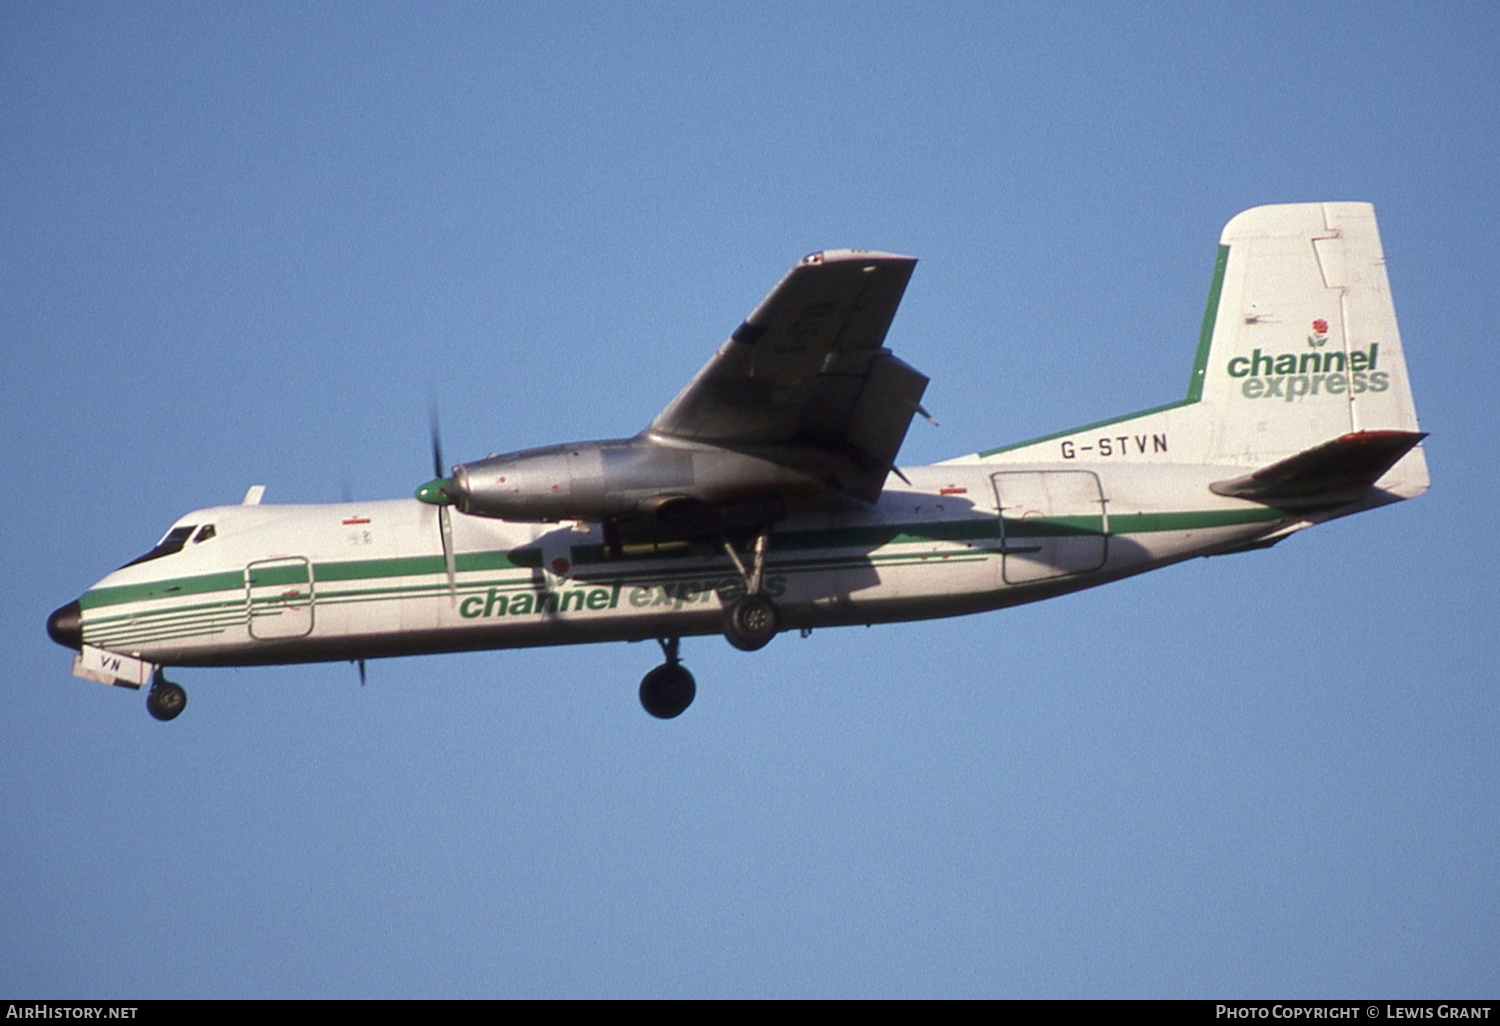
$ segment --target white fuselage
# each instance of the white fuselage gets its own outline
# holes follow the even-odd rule
[[[179,520],[179,528],[213,524],[212,537],[109,574],[81,597],[84,643],[159,665],[227,665],[285,663],[567,643],[719,634],[723,607],[742,591],[741,576],[724,552],[707,545],[608,557],[598,524],[533,524],[454,515],[455,588],[448,587],[435,508],[410,499],[366,503],[222,506],[198,511]],[[996,463],[974,461],[909,469],[907,486],[893,478],[875,507],[838,499],[801,510],[771,532],[764,585],[790,629],[900,621],[964,614],[1023,603],[1091,586],[1193,556],[1233,550],[1369,505],[1293,513],[1214,494],[1207,487],[1224,468],[1166,465]]]

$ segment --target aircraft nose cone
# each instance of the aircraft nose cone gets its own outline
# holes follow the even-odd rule
[[[75,600],[51,612],[47,620],[47,631],[52,640],[63,647],[80,650],[82,642],[81,609],[79,602]]]

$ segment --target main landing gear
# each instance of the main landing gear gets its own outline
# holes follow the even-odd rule
[[[724,549],[744,579],[746,592],[727,606],[724,612],[723,629],[727,640],[735,647],[743,651],[756,651],[770,642],[781,628],[781,619],[779,611],[773,602],[762,593],[766,550],[768,542],[768,532],[763,531],[756,536],[751,567],[747,569],[727,537],[721,540]]]
[[[648,713],[660,719],[669,719],[677,717],[690,705],[696,695],[696,685],[692,674],[680,663],[679,654],[680,638],[658,639],[666,659],[665,663],[648,672],[642,680],[639,692],[640,701]]]
[[[160,721],[169,721],[177,717],[184,710],[187,700],[186,692],[180,685],[166,680],[160,667],[153,674],[152,683],[146,699],[147,709],[152,716]]]
[[[721,544],[744,580],[746,592],[724,608],[723,629],[726,639],[735,647],[744,651],[754,651],[764,647],[781,630],[781,615],[774,602],[762,592],[768,533],[764,531],[756,536],[752,551],[752,564],[748,569],[727,537],[721,536]],[[642,680],[639,691],[640,702],[649,714],[660,719],[674,719],[686,710],[696,696],[696,683],[691,673],[681,664],[679,656],[680,637],[658,638],[665,657],[664,663],[648,672]]]
[[[746,594],[732,602],[725,610],[723,625],[725,637],[734,647],[747,652],[758,650],[770,642],[780,628],[780,615],[774,603],[762,594]]]

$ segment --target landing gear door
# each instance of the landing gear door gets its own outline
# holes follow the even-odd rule
[[[1001,520],[1002,577],[1006,584],[1027,584],[1088,572],[1102,567],[1107,559],[1107,520],[1104,497],[1098,477],[1090,471],[1013,471],[992,474]]]
[[[250,635],[263,641],[306,636],[313,626],[313,590],[310,566],[306,558],[288,557],[255,562],[248,565],[245,574]]]

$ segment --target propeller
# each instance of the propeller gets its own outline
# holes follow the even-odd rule
[[[430,413],[430,432],[434,478],[417,489],[415,495],[420,501],[437,507],[440,539],[451,605],[456,605],[456,565],[452,533],[451,509],[454,500],[449,490],[450,480],[444,476],[444,471],[438,414],[434,405]]]

